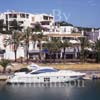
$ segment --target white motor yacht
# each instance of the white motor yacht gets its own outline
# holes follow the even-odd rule
[[[18,72],[14,73],[14,75],[10,77],[9,78],[7,81],[7,83],[55,83],[66,82],[75,80],[79,80],[78,79],[83,77],[84,75],[85,77],[85,73],[77,72],[69,70],[58,70],[52,67],[41,67],[35,64],[31,64],[33,65],[28,66],[28,69],[30,66],[31,70],[31,71]]]

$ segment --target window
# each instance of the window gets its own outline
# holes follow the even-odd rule
[[[46,72],[57,72],[57,70],[55,69],[42,69],[37,71]]]
[[[70,78],[77,78],[77,76],[70,76]]]
[[[33,72],[30,74],[39,74],[39,72]]]
[[[12,26],[12,21],[9,21],[9,25]]]
[[[26,14],[26,18],[29,18],[29,14]]]
[[[9,14],[9,18],[17,18],[17,14]]]
[[[21,24],[25,23],[22,21],[17,22],[20,24]]]
[[[41,25],[49,25],[51,23],[47,22],[41,22]]]
[[[39,74],[49,72],[57,72],[57,70],[55,69],[41,69],[37,71],[30,74]]]
[[[64,32],[66,32],[66,28],[64,28]]]
[[[8,20],[8,15],[6,13],[6,20]]]
[[[44,82],[50,82],[50,78],[44,78]]]
[[[48,20],[49,17],[47,16],[43,16],[44,21],[45,20]]]
[[[25,18],[25,14],[20,14],[21,19],[22,18]]]
[[[53,20],[53,17],[49,17],[50,20]]]

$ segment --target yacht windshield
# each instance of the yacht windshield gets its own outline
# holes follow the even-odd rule
[[[53,69],[41,69],[37,71],[36,71],[30,74],[37,74],[49,72],[57,72],[59,70]]]
[[[14,71],[17,72],[26,72],[27,73],[31,71],[27,68],[21,68],[21,69]]]

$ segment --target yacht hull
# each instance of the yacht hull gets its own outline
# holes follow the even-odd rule
[[[82,76],[71,77],[69,76],[59,76],[61,77],[56,76],[52,77],[54,76],[50,77],[46,77],[40,76],[41,77],[37,76],[38,77],[34,76],[36,77],[23,77],[25,78],[21,77],[15,77],[11,79],[9,79],[8,78],[7,83],[15,83],[26,84],[30,84],[34,83],[32,84],[37,83],[61,83],[64,82],[62,83],[67,82],[77,80],[81,78]]]

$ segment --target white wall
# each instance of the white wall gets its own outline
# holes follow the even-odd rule
[[[4,58],[7,59],[14,60],[15,59],[15,55],[13,50],[10,50],[12,49],[8,47],[7,46],[6,51],[4,55]],[[21,57],[25,57],[25,56],[24,48],[23,47],[19,47],[17,50],[17,59]]]

